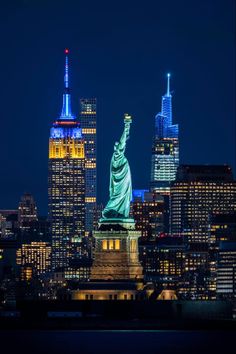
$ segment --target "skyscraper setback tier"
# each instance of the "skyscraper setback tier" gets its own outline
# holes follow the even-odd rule
[[[170,207],[171,231],[173,235],[182,235],[188,243],[205,243],[209,242],[210,222],[211,215],[232,213],[236,208],[236,181],[233,180],[232,169],[228,166],[198,166],[184,165],[179,167],[176,180],[171,187],[170,202]]]
[[[167,90],[166,94],[162,98],[162,103],[161,112],[156,115],[155,120],[155,134],[152,147],[151,170],[151,179],[150,186],[152,192],[164,194],[169,194],[170,190],[170,186],[171,182],[175,180],[176,173],[179,162],[179,149],[178,126],[177,124],[173,125],[172,122],[172,96],[170,92],[170,74],[167,74]]]
[[[74,257],[73,252],[72,241],[75,237],[84,236],[85,208],[85,162],[84,143],[80,126],[71,110],[71,100],[69,87],[68,64],[68,50],[65,51],[66,56],[64,81],[65,85],[63,97],[63,105],[60,118],[55,121],[50,131],[49,148],[49,184],[48,188],[49,206],[49,219],[51,228],[52,242],[52,269],[64,268],[68,267],[70,260]]]
[[[85,234],[87,235],[93,230],[93,226],[94,214],[96,207],[97,183],[96,153],[96,98],[82,98],[80,101],[81,112],[80,113],[80,117],[82,132],[84,140],[85,152],[85,217]]]

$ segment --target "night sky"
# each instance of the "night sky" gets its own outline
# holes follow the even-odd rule
[[[114,143],[119,137],[123,127],[123,113],[132,114],[131,138],[128,143],[127,154],[130,163],[134,188],[147,188],[149,183],[152,136],[154,132],[154,115],[160,111],[161,97],[166,91],[166,74],[169,70],[172,74],[171,84],[174,122],[180,125],[180,163],[205,164],[230,164],[236,172],[235,144],[235,0],[211,0],[125,1],[20,0],[0,2],[0,27],[1,53],[0,57],[1,77],[0,97],[1,117],[0,162],[1,166],[0,183],[0,208],[16,208],[21,195],[27,191],[34,195],[41,214],[47,215],[47,176],[49,126],[60,115],[63,89],[64,47],[70,48],[70,77],[72,92],[72,110],[78,115],[80,97],[98,97],[98,201],[104,202],[108,199],[109,165]]]

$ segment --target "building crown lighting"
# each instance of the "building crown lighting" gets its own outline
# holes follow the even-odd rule
[[[72,114],[71,105],[71,98],[69,86],[69,56],[69,50],[67,47],[64,52],[65,54],[65,64],[64,83],[64,87],[63,102],[62,109],[60,117],[60,119],[64,120],[67,119],[73,120],[76,117]]]

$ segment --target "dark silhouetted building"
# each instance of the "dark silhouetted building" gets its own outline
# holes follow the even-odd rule
[[[16,239],[17,237],[19,227],[18,218],[18,210],[0,210],[0,239]]]
[[[234,213],[224,214],[215,214],[211,215],[210,220],[210,238],[209,240],[210,246],[219,248],[219,245],[220,241],[236,241],[236,210]]]
[[[25,229],[29,228],[31,223],[38,220],[37,209],[37,208],[36,204],[32,195],[28,193],[26,193],[21,197],[21,201],[19,202],[18,211],[18,220],[20,228]]]
[[[139,250],[140,260],[143,267],[144,275],[144,279],[149,282],[153,282],[157,289],[159,295],[162,290],[166,289],[171,290],[176,290],[179,282],[184,271],[185,263],[185,250],[186,248],[181,238],[167,237],[162,237],[164,238],[159,238],[157,242],[147,242],[139,244]]]
[[[210,271],[209,270],[209,260],[208,245],[206,244],[196,243],[198,244],[185,244],[184,265],[182,276],[180,277],[177,290],[178,298],[185,300],[206,300],[215,299],[215,287],[214,280],[212,280]]]

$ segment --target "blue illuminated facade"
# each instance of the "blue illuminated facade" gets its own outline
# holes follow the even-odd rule
[[[145,200],[145,194],[149,192],[149,190],[145,189],[133,189],[132,192],[132,202],[133,202],[137,199],[138,199],[142,202],[146,201]]]
[[[151,172],[151,181],[150,186],[152,191],[162,194],[169,194],[170,190],[170,183],[175,180],[177,169],[179,165],[179,133],[178,124],[172,124],[172,96],[170,90],[170,74],[167,74],[167,90],[166,94],[162,96],[161,112],[156,115],[155,120],[155,134],[152,149]]]
[[[168,72],[167,77],[167,91],[165,95],[162,98],[161,112],[156,115],[155,120],[155,138],[178,138],[179,133],[178,124],[173,125],[172,122],[172,96],[170,92],[170,75]]]
[[[62,139],[70,137],[70,138],[75,139],[81,139],[82,137],[82,130],[79,125],[79,122],[77,127],[69,127],[65,126],[61,127],[58,125],[62,123],[55,121],[57,122],[54,122],[53,126],[50,130],[50,137],[54,139],[58,138]]]

